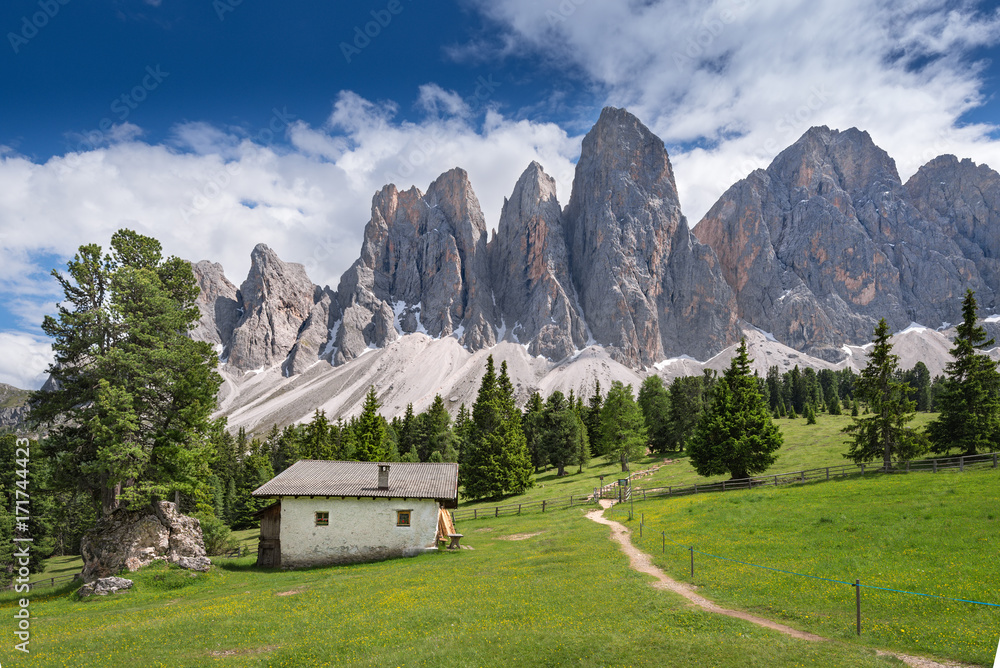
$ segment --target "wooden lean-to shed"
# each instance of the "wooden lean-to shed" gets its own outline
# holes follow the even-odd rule
[[[434,550],[441,535],[441,516],[445,509],[457,507],[458,485],[458,465],[453,463],[390,463],[301,460],[253,492],[254,497],[276,499],[275,503],[259,512],[262,525],[257,565],[273,567],[299,567],[357,562],[420,554],[427,550]]]
[[[255,517],[260,519],[260,535],[258,547],[258,558],[257,565],[270,568],[281,566],[280,551],[280,521],[281,505],[279,501],[255,513]]]

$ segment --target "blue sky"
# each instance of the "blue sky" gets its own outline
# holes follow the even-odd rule
[[[279,3],[226,0],[7,0],[0,10],[0,295],[0,382],[38,387],[50,354],[38,326],[59,297],[49,273],[85,242],[107,243],[114,230],[126,226],[160,238],[169,254],[221,262],[236,285],[245,277],[251,249],[258,241],[270,244],[285,260],[302,262],[315,282],[331,285],[357,256],[373,193],[388,181],[424,189],[439,173],[459,165],[468,171],[490,226],[496,225],[503,199],[529,161],[537,160],[556,178],[561,202],[567,203],[580,140],[606,104],[627,107],[664,139],[674,165],[684,211],[693,226],[729,185],[770,160],[812,125],[864,128],[894,157],[904,180],[931,157],[948,152],[1000,167],[1000,21],[996,2],[955,1],[655,0],[628,3],[599,0],[381,0],[295,0]]]

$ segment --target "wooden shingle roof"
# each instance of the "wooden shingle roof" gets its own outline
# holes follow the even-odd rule
[[[254,491],[252,495],[256,497],[305,496],[323,496],[432,499],[456,503],[458,493],[458,463],[413,463],[401,462],[389,463],[388,489],[378,488],[379,462],[300,460]]]

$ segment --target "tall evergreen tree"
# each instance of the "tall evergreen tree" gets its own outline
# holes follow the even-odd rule
[[[695,433],[689,441],[688,449],[690,460],[697,473],[704,476],[717,475],[728,472],[733,479],[741,479],[763,472],[777,460],[776,450],[781,447],[783,440],[781,432],[772,421],[770,412],[760,392],[757,380],[750,368],[752,361],[748,356],[745,338],[743,339],[722,379],[714,387],[712,404],[701,414]]]
[[[583,418],[588,434],[591,451],[594,456],[601,456],[605,454],[605,448],[600,436],[601,414],[603,403],[603,397],[599,380],[595,380],[594,392],[588,399],[587,406]]]
[[[388,460],[390,455],[385,419],[377,412],[380,406],[373,385],[366,395],[362,411],[353,430],[355,441],[355,456],[358,461],[379,462]]]
[[[543,439],[550,463],[557,468],[557,476],[565,476],[567,466],[578,463],[581,451],[581,442],[584,437],[582,430],[582,422],[576,412],[575,408],[560,391],[556,390],[551,394],[544,407],[544,424]]]
[[[218,358],[207,343],[194,341],[186,335],[200,317],[195,301],[199,290],[189,263],[174,257],[164,260],[157,240],[123,229],[112,235],[110,255],[96,245],[82,246],[67,266],[67,275],[53,271],[65,294],[57,317],[46,316],[42,328],[53,340],[54,363],[48,368],[56,390],[35,392],[30,399],[32,420],[50,428],[44,450],[55,463],[53,482],[58,488],[85,490],[101,500],[102,511],[108,515],[123,502],[138,508],[154,498],[168,498],[174,490],[190,496],[209,485],[207,433],[221,379],[215,371]]]
[[[1000,440],[1000,375],[997,371],[997,363],[981,351],[994,345],[994,340],[987,338],[986,330],[977,324],[977,305],[973,290],[968,290],[963,301],[963,321],[957,328],[957,335],[951,353],[953,360],[946,365],[946,380],[937,402],[940,416],[929,425],[927,430],[934,452],[945,453],[956,447],[964,456],[982,452],[990,452]]]
[[[486,370],[472,412],[471,436],[460,473],[464,489],[464,495],[470,498],[497,498],[501,496],[521,493],[533,484],[532,467],[524,434],[521,427],[520,414],[514,402],[513,387],[508,376],[505,361],[501,366],[501,373],[497,377],[492,356],[488,356]]]
[[[530,397],[525,407],[522,419],[522,426],[525,436],[531,461],[536,472],[540,472],[548,463],[548,455],[545,449],[545,426],[544,403],[539,393],[535,390]]]
[[[647,431],[650,449],[658,453],[663,453],[671,450],[670,415],[669,396],[661,378],[654,373],[646,378],[641,385],[638,397],[638,403],[642,411]]]
[[[706,389],[706,381],[705,377],[689,376],[673,378],[669,390],[669,449],[679,451],[684,450],[688,441],[693,434],[700,415],[705,405],[704,396]]]
[[[646,451],[647,435],[642,412],[633,398],[631,385],[625,385],[618,381],[614,381],[605,400],[601,415],[601,437],[606,446],[605,458],[610,462],[620,461],[622,473],[629,471],[629,463],[645,455]]]
[[[892,353],[888,325],[883,317],[874,330],[873,345],[866,366],[855,383],[854,391],[857,397],[866,403],[870,410],[870,415],[855,418],[843,431],[850,436],[849,449],[845,457],[860,463],[882,458],[884,467],[889,470],[893,457],[908,459],[923,451],[923,444],[914,430],[906,425],[914,416],[914,403],[907,398],[908,386],[897,379],[898,356]]]

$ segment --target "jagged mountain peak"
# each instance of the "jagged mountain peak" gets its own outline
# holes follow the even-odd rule
[[[843,131],[831,129],[826,126],[817,126],[809,129],[794,143],[776,157],[767,171],[790,186],[805,190],[810,196],[827,192],[833,187],[837,187],[850,194],[869,188],[874,182],[890,188],[898,187],[901,183],[894,160],[882,149],[876,145],[869,133],[853,127]]]

